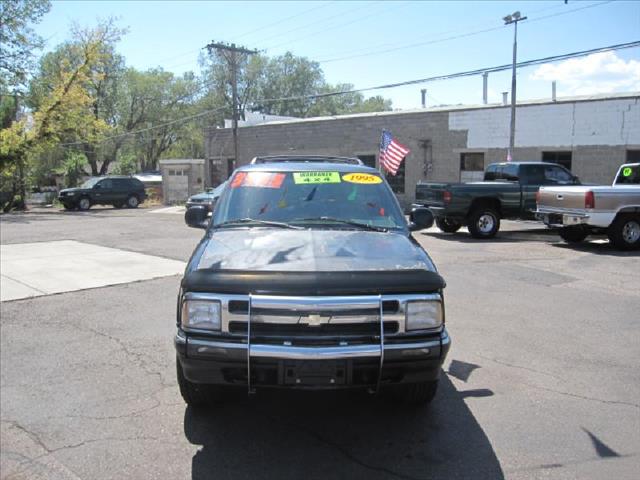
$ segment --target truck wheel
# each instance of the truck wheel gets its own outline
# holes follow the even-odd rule
[[[178,359],[176,359],[177,375],[177,380],[181,395],[187,405],[194,407],[202,406],[207,404],[209,399],[206,385],[193,383],[185,378],[182,368]]]
[[[132,195],[130,196],[129,196],[126,203],[128,208],[137,208],[139,204],[138,196]]]
[[[581,242],[588,236],[589,232],[585,229],[578,226],[562,227],[558,233],[562,239],[568,243],[577,243]]]
[[[215,403],[221,403],[227,401],[232,398],[232,391],[229,387],[214,385],[194,383],[189,381],[185,376],[181,365],[176,357],[177,379],[181,395],[187,405],[194,407],[199,407]]]
[[[472,237],[480,239],[488,239],[494,237],[498,231],[500,226],[500,219],[496,211],[490,208],[478,208],[472,212],[469,218],[468,230]]]
[[[419,406],[429,404],[434,398],[436,394],[438,385],[438,380],[411,384],[398,385],[394,390],[396,398],[408,404]]]
[[[614,221],[608,229],[607,234],[612,245],[617,249],[626,250],[636,249],[640,248],[640,216],[627,215],[623,214],[622,215],[618,215]]]
[[[78,201],[78,206],[79,210],[85,211],[88,210],[91,206],[91,202],[89,198],[87,197],[83,197]]]
[[[446,233],[455,233],[460,229],[462,225],[458,222],[445,218],[439,218],[435,220],[435,221],[438,228],[442,231]]]

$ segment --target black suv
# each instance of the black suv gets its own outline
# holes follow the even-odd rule
[[[58,200],[63,204],[65,209],[70,210],[77,208],[81,210],[87,210],[93,205],[97,204],[108,205],[112,205],[116,208],[121,208],[125,206],[129,208],[137,208],[139,204],[143,202],[146,197],[144,185],[141,181],[133,177],[123,176],[110,176],[106,177],[95,177],[90,179],[83,183],[80,187],[64,189],[59,192]]]
[[[207,229],[190,260],[180,287],[175,345],[177,352],[177,380],[184,399],[190,405],[204,403],[231,387],[242,387],[251,393],[256,389],[275,387],[318,389],[359,387],[375,392],[387,388],[414,402],[429,402],[435,395],[439,373],[452,341],[445,328],[443,291],[445,283],[428,254],[411,235],[411,231],[431,226],[434,218],[426,208],[416,208],[407,222],[390,187],[378,171],[363,165],[358,159],[296,156],[259,158],[234,172],[217,204],[210,222],[204,205],[188,208],[185,221],[191,226]]]

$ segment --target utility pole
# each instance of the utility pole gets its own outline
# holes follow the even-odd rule
[[[232,124],[234,147],[234,162],[238,163],[238,152],[239,148],[237,131],[238,123],[238,103],[237,80],[237,73],[239,65],[240,55],[248,55],[257,54],[258,50],[252,50],[242,47],[236,47],[235,43],[229,44],[212,42],[206,46],[210,55],[215,51],[219,52],[226,62],[231,72],[232,78]]]
[[[520,12],[516,10],[513,14],[503,17],[505,25],[514,24],[513,58],[512,65],[512,75],[511,98],[511,109],[510,132],[509,150],[508,151],[507,161],[511,161],[512,159],[515,141],[516,111],[516,74],[517,52],[517,32],[518,22],[528,19],[526,17],[522,17]]]

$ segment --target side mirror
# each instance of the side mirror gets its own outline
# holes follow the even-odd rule
[[[428,208],[424,207],[412,207],[410,214],[410,220],[409,227],[410,231],[415,231],[429,228],[433,226],[434,220],[433,214]]]
[[[580,180],[578,176],[574,176],[573,179],[573,183],[576,185],[580,185]]]
[[[187,209],[185,213],[185,223],[189,226],[195,228],[199,228],[206,229],[208,225],[208,220],[207,218],[208,214],[207,209],[203,206],[199,205],[195,205]]]
[[[94,185],[93,188],[94,189],[101,189],[102,187],[100,183],[98,183]]]

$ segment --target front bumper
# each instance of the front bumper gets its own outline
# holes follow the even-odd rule
[[[418,340],[408,340],[402,343],[399,339],[382,344],[366,344],[319,346],[295,346],[288,344],[252,344],[249,351],[246,343],[235,343],[189,334],[179,330],[175,338],[175,345],[181,367],[186,378],[195,383],[260,387],[335,388],[426,382],[436,380],[450,347],[451,340],[446,330]]]
[[[186,204],[186,209],[188,209],[194,206],[200,206],[205,207],[205,209],[209,212],[211,212],[212,208],[211,207],[211,203],[205,202],[199,202],[187,201]]]

